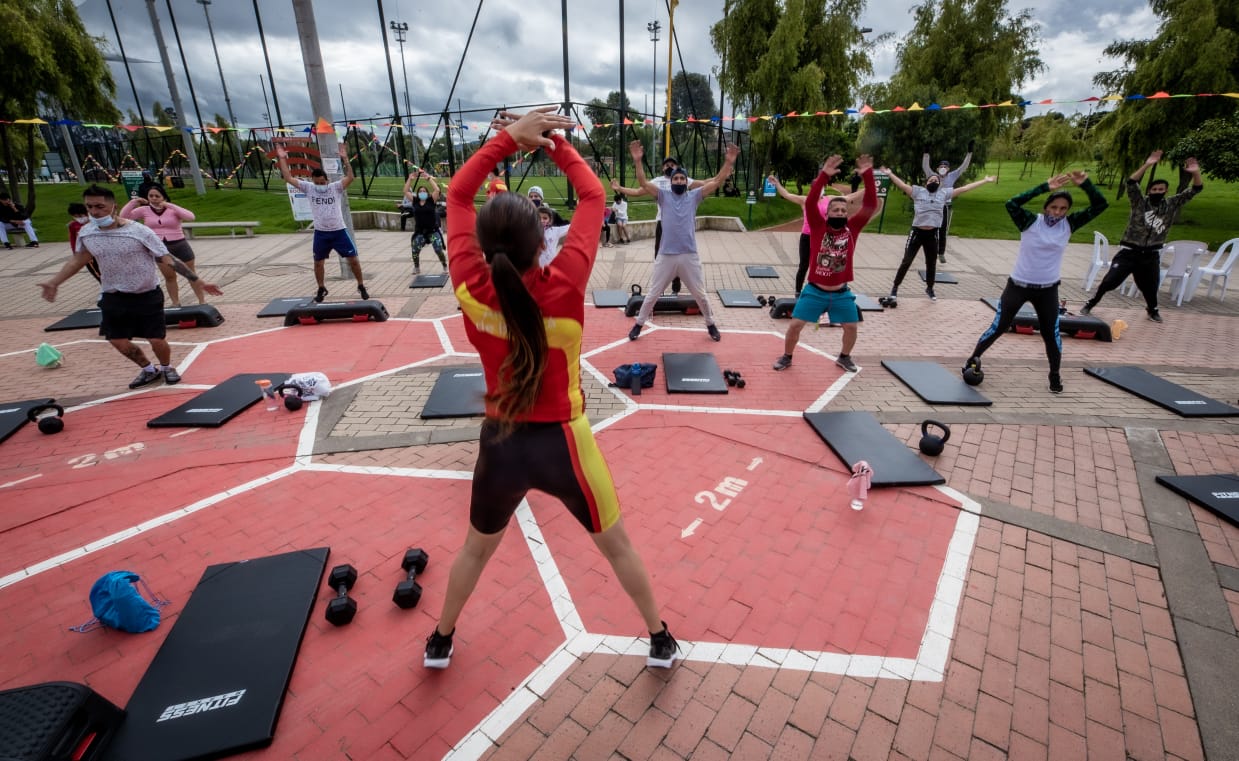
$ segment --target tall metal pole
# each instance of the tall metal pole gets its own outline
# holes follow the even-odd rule
[[[264,77],[260,74],[259,77],[263,95],[264,103],[266,110],[264,116],[270,129],[272,126],[271,114],[272,108],[267,96]]]
[[[176,125],[181,134],[196,194],[204,195],[206,191],[198,163],[193,137],[186,130],[185,117],[168,53],[155,7],[155,0],[146,0],[155,38],[168,83],[172,102],[176,112]]]
[[[230,125],[235,129],[237,123],[233,111],[224,76],[222,70],[222,66],[213,32],[213,28],[209,13],[209,6],[213,0],[195,0],[204,7],[204,13],[212,46],[223,91],[223,96],[226,104]]]
[[[284,130],[284,124],[278,102],[278,98],[274,81],[260,14],[258,6],[258,0],[253,0],[253,7],[255,15],[267,73],[267,79],[271,84],[271,95],[275,110],[277,124],[280,130]]]
[[[136,89],[116,20],[110,0],[105,0],[113,27],[122,61],[134,97],[135,103],[140,120],[144,126],[146,121]],[[144,129],[143,134],[147,144],[148,156],[153,154],[153,149],[150,142],[149,132]]]
[[[670,121],[671,110],[673,53],[675,45],[674,24],[674,12],[678,0],[671,0],[669,7],[668,42],[668,60],[664,127],[665,141],[665,149],[664,156],[671,155],[671,144]]]
[[[399,45],[402,73],[404,85],[404,94],[406,115],[411,115],[411,108],[409,94],[407,75],[407,69],[403,49],[409,25],[404,22],[390,21],[389,26],[394,34]]]
[[[307,87],[313,114],[316,120],[320,118],[332,122],[332,108],[311,0],[292,0],[293,9],[306,73]],[[324,158],[324,170],[328,165],[327,157],[339,157],[339,144],[335,129],[317,133],[320,153]],[[341,214],[348,230],[352,234],[352,221],[348,193],[341,193]],[[346,277],[344,257],[340,257],[340,278]],[[339,166],[342,174],[344,166]]]
[[[647,30],[650,34],[650,39],[654,43],[653,60],[652,87],[650,110],[651,115],[656,115],[657,107],[657,43],[659,40],[659,33],[661,29],[661,23],[657,20],[647,23]],[[655,146],[651,144],[651,153],[654,153]]]
[[[382,0],[376,0],[380,19],[380,32],[383,38],[385,56],[387,67],[393,110],[393,120],[397,126],[397,169],[400,174],[405,174],[404,163],[402,159],[403,139],[403,132],[399,106],[394,79],[388,39],[386,32],[386,23]]]
[[[625,21],[624,0],[619,0],[619,38],[620,60],[619,72],[620,78],[620,111],[617,125],[616,158],[618,167],[618,178],[621,186],[625,184],[623,144],[625,133],[624,124],[627,114],[627,102],[625,82],[625,48],[624,27]]]
[[[567,0],[561,0],[563,63],[564,85],[564,94],[563,111],[565,115],[571,115],[572,110],[569,86],[569,64],[568,31]],[[567,189],[565,204],[568,209],[574,209],[576,205],[573,187],[570,181],[566,183]],[[567,137],[571,141],[573,134],[569,133]]]

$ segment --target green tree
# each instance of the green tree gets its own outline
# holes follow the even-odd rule
[[[1068,164],[1080,156],[1080,143],[1076,141],[1075,127],[1062,113],[1051,112],[1044,115],[1031,119],[1023,134],[1023,141],[1028,152],[1033,156],[1038,157],[1041,162],[1050,164],[1052,175],[1060,174]]]
[[[585,116],[591,126],[589,132],[589,140],[600,157],[607,156],[627,155],[626,147],[628,131],[623,127],[622,120],[624,116],[635,124],[641,124],[641,117],[633,108],[630,100],[622,108],[620,91],[610,91],[605,101],[594,98],[584,108]],[[600,124],[613,126],[596,127]]]
[[[1239,5],[1232,0],[1150,0],[1150,7],[1161,22],[1154,39],[1117,41],[1107,47],[1104,54],[1122,59],[1121,68],[1096,75],[1093,83],[1116,95],[1153,95],[1160,91],[1171,94],[1222,93],[1239,91]],[[1234,99],[1219,97],[1195,97],[1191,98],[1122,100],[1111,119],[1105,120],[1099,129],[1105,139],[1103,151],[1107,161],[1124,174],[1144,161],[1151,151],[1172,145],[1206,120],[1226,117],[1237,112]]]
[[[1209,119],[1180,140],[1165,156],[1180,166],[1189,158],[1195,157],[1200,163],[1203,173],[1214,179],[1226,182],[1239,182],[1239,113],[1228,118]]]
[[[733,0],[727,3],[725,17],[711,28],[711,42],[723,61],[718,78],[731,101],[751,116],[811,114],[845,108],[854,102],[862,76],[873,73],[869,49],[884,37],[867,43],[856,24],[866,6],[866,0]],[[806,118],[780,118],[755,122],[751,129],[752,147],[749,153],[754,175],[770,170],[783,171],[803,159],[807,149],[820,146],[825,134],[841,134],[844,120],[813,116]]]
[[[866,89],[866,100],[877,110],[918,104],[925,110],[908,113],[878,113],[865,118],[860,147],[907,179],[922,176],[922,153],[929,152],[935,161],[942,157],[956,164],[964,157],[969,141],[975,141],[974,166],[984,165],[986,145],[1020,117],[1022,111],[1010,108],[973,108],[967,106],[1023,100],[1016,94],[1026,81],[1045,67],[1038,54],[1039,36],[1028,10],[1010,16],[1005,0],[929,0],[914,8],[914,26],[898,46],[896,71],[889,82]]]
[[[120,116],[112,102],[115,84],[100,51],[101,39],[88,36],[72,0],[4,0],[0,7],[0,60],[6,63],[0,67],[0,120],[9,121],[33,118],[41,114],[87,121],[114,121]],[[9,130],[22,129],[0,124],[0,158],[7,173],[10,193],[17,199],[20,166]],[[25,126],[26,134],[24,164],[33,170],[26,173],[25,208],[33,214],[36,204],[33,167],[36,167],[34,125]]]

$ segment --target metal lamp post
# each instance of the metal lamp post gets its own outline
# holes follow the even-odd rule
[[[659,33],[661,30],[661,25],[659,21],[655,20],[647,23],[647,30],[650,34],[650,38],[654,45],[653,60],[652,93],[651,113],[656,113],[657,109],[657,43],[659,40]]]
[[[404,86],[404,95],[406,110],[406,114],[411,114],[411,110],[407,76],[407,72],[403,50],[403,46],[406,40],[406,36],[409,26],[406,22],[401,22],[391,21],[389,25],[399,45],[401,64]]]

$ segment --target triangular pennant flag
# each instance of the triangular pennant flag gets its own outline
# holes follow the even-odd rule
[[[1086,98],[1077,102],[1096,102],[1100,100],[1097,96],[1093,96]]]
[[[1162,91],[1158,91],[1152,95],[1148,96],[1148,99],[1163,99],[1171,97],[1167,92]]]
[[[1036,103],[1039,105],[1047,105],[1054,104],[1055,101],[1052,99],[1044,99]]]
[[[901,106],[896,106],[895,108],[891,109],[891,111],[896,112],[904,112],[908,110]]]
[[[48,122],[36,117],[37,118],[13,120],[15,124],[48,124]]]
[[[943,108],[937,103],[930,103],[932,104],[925,109],[931,111],[936,110],[940,110]]]
[[[1116,101],[1121,101],[1123,98],[1117,95],[1111,94],[1101,98],[1102,101],[1109,101],[1113,102]]]
[[[945,107],[944,106],[944,110],[956,110],[961,108],[959,105],[955,104],[951,104]]]
[[[314,125],[314,130],[317,132],[329,132],[333,131],[333,127],[331,123],[326,120],[325,118],[319,117]]]
[[[1126,100],[1136,100],[1145,99],[1146,96],[1142,94],[1134,94],[1132,95],[1126,96]]]
[[[835,116],[836,115],[844,115],[842,114],[844,113],[837,109],[830,111],[829,115]],[[850,108],[848,112],[851,112]]]
[[[924,110],[919,104],[919,102],[915,102],[905,110],[910,111],[920,111]]]
[[[869,114],[874,113],[874,109],[871,108],[868,104],[864,104],[859,111],[859,113],[864,114]]]

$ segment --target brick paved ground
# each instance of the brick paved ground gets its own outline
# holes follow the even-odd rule
[[[685,661],[666,673],[644,669],[639,640],[593,630],[587,604],[565,611],[564,600],[614,592],[584,539],[570,543],[553,507],[537,502],[504,549],[467,614],[481,631],[462,633],[456,663],[442,678],[428,678],[416,660],[457,545],[478,420],[422,421],[418,414],[440,368],[473,362],[449,289],[411,289],[406,235],[363,230],[357,237],[371,292],[405,323],[332,329],[297,327],[224,343],[217,339],[279,328],[253,315],[271,298],[311,293],[307,235],[196,240],[199,270],[224,287],[221,328],[169,331],[184,387],[127,395],[132,368],[88,331],[44,334],[42,327],[94,301],[94,283],[82,274],[64,286],[54,306],[39,299],[35,285],[57,268],[66,253],[53,245],[0,256],[0,301],[7,340],[0,354],[0,400],[52,396],[69,406],[120,395],[100,407],[71,408],[66,433],[49,440],[28,426],[5,442],[0,487],[6,560],[0,570],[0,609],[13,624],[1,636],[0,688],[59,678],[87,682],[123,705],[169,627],[144,636],[66,634],[63,627],[84,617],[88,582],[113,566],[136,565],[182,604],[205,564],[325,543],[363,570],[363,613],[348,631],[321,627],[317,611],[303,645],[275,744],[253,758],[453,758],[1239,759],[1239,528],[1155,484],[1155,474],[1239,473],[1239,424],[1229,418],[1184,419],[1083,374],[1082,367],[1134,364],[1223,402],[1239,402],[1239,300],[1196,299],[1182,307],[1164,306],[1165,325],[1146,321],[1140,301],[1112,294],[1095,313],[1131,325],[1117,343],[1064,339],[1066,394],[1049,395],[1040,338],[1008,334],[986,356],[988,407],[928,406],[879,365],[888,358],[930,359],[955,369],[993,315],[978,299],[999,294],[1014,256],[1015,243],[952,239],[946,269],[960,278],[931,303],[909,279],[898,310],[866,314],[854,355],[862,372],[836,388],[837,331],[806,329],[796,364],[780,376],[769,370],[786,324],[759,310],[717,308],[724,342],[708,344],[699,317],[666,316],[635,345],[623,341],[629,322],[614,310],[590,310],[583,387],[623,497],[654,492],[625,508],[636,532],[695,508],[674,498],[728,451],[668,455],[670,439],[648,460],[623,441],[644,427],[671,426],[695,442],[732,439],[737,458],[749,447],[820,492],[804,505],[770,497],[798,484],[774,482],[736,496],[736,507],[686,544],[700,572],[677,579],[657,564],[676,562],[650,538],[652,569],[674,631],[685,632]],[[959,526],[972,525],[957,577],[942,577],[944,660],[914,675],[890,657],[871,672],[867,655],[780,649],[762,641],[762,614],[749,612],[743,630],[723,631],[721,610],[760,611],[763,604],[857,605],[875,616],[889,600],[847,597],[813,574],[764,573],[769,552],[789,549],[761,531],[815,513],[851,517],[838,489],[843,468],[824,447],[781,432],[831,387],[827,410],[867,410],[914,449],[926,416],[951,425],[951,442],[933,465],[947,479],[934,510],[959,509]],[[140,425],[152,409],[254,364],[293,362],[318,370],[315,359],[339,364],[340,389],[320,406],[295,450],[263,439],[266,412],[250,411],[221,430],[159,439]],[[684,402],[651,392],[645,412],[605,383],[613,365],[682,341],[743,371],[750,388],[694,411],[658,410]],[[764,295],[791,295],[796,232],[700,233],[709,289],[742,288]],[[383,606],[398,543],[420,530],[436,561],[422,608],[401,620]],[[877,297],[889,288],[904,237],[865,233],[858,256],[857,290]],[[650,277],[651,244],[601,249],[590,288],[625,289]],[[1077,309],[1090,246],[1070,247],[1062,294]],[[67,362],[58,371],[36,368],[32,351],[43,340],[62,346]],[[133,536],[103,538],[181,507],[186,517]],[[726,591],[719,608],[684,609],[691,582],[695,594]],[[202,460],[179,472],[161,455],[184,446]],[[750,280],[745,264],[773,264],[777,280]],[[812,563],[841,551],[826,533]],[[332,298],[352,297],[351,282],[332,279]],[[296,418],[276,418],[285,440],[295,439]],[[909,509],[909,491],[882,509]],[[570,568],[570,585],[547,572]],[[929,626],[921,656],[937,636]]]

